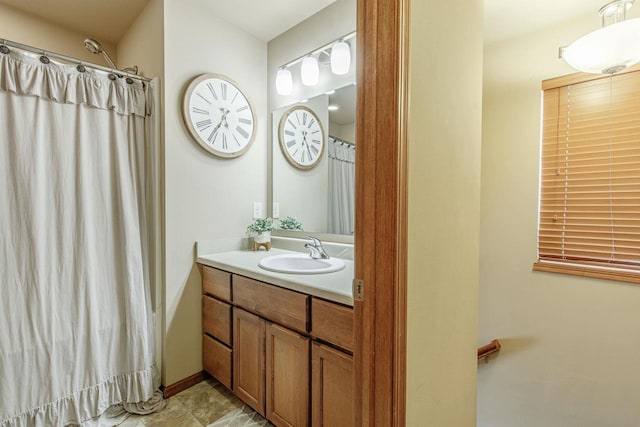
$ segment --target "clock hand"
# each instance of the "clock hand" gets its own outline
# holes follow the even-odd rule
[[[304,144],[308,153],[310,160],[312,159],[312,154],[311,156],[310,148],[308,142],[307,143],[305,139],[305,144]]]

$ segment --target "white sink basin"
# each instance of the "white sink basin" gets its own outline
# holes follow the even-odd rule
[[[320,274],[333,272],[342,270],[345,266],[344,262],[340,259],[336,258],[322,259],[313,259],[307,254],[283,254],[281,255],[274,255],[261,259],[258,265],[262,268],[269,271],[294,274]]]

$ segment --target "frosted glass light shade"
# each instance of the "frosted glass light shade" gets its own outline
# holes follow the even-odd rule
[[[287,68],[282,68],[278,70],[276,77],[276,90],[279,95],[289,95],[292,93],[293,85],[292,74]]]
[[[304,85],[309,86],[313,86],[319,83],[319,67],[317,59],[313,56],[308,56],[303,59],[301,66],[301,79]]]
[[[351,62],[351,58],[350,47],[344,40],[340,40],[333,45],[331,51],[331,69],[334,74],[339,75],[343,75],[348,73],[350,68]]]
[[[597,74],[603,73],[610,74],[624,70],[640,61],[640,17],[607,26],[592,32],[580,38],[563,50],[562,57],[572,67],[583,72]]]

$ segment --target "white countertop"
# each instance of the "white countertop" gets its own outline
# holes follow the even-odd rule
[[[269,251],[237,250],[201,255],[195,260],[199,263],[275,285],[347,305],[353,306],[352,289],[352,282],[354,275],[354,265],[352,260],[343,259],[346,268],[338,272],[319,274],[290,274],[267,271],[257,265],[262,258],[269,256],[290,253],[300,253],[281,249],[273,248]]]

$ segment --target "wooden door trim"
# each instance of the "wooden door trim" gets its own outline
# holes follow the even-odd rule
[[[364,299],[354,303],[355,315],[355,390],[362,390],[355,397],[355,426],[404,426],[406,407],[406,301],[407,279],[407,139],[406,135],[407,101],[408,8],[410,0],[358,0],[358,54],[357,134],[358,148],[356,155],[356,243],[355,276],[364,281]]]

